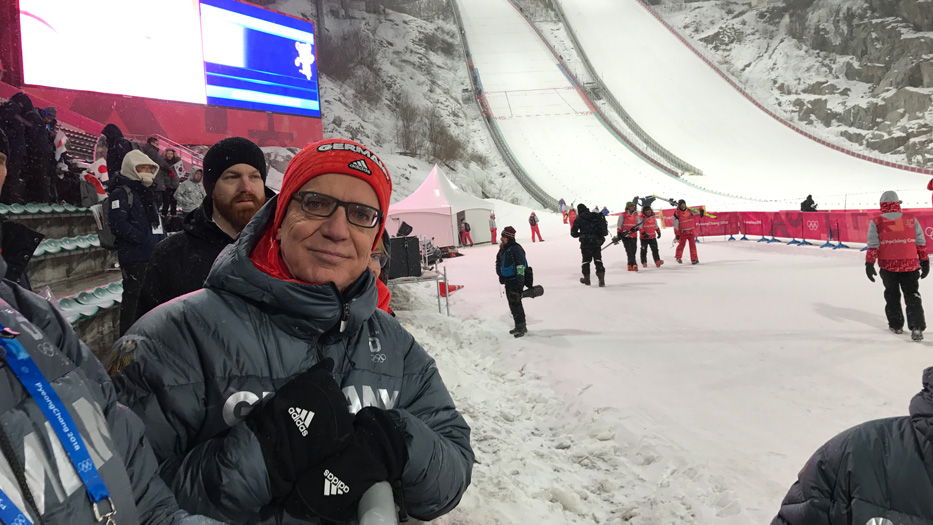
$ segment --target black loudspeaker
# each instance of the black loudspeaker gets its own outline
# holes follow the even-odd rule
[[[416,277],[422,275],[421,256],[419,242],[417,237],[396,237],[390,239],[390,246],[389,253],[391,254],[388,266],[388,273],[389,279],[404,277]]]
[[[396,237],[404,237],[408,236],[412,233],[413,229],[409,224],[403,221],[400,226],[396,234]]]

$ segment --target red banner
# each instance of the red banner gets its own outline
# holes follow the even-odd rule
[[[868,224],[872,217],[881,213],[877,210],[853,210],[849,211],[831,211],[811,212],[787,211],[765,212],[715,212],[716,218],[706,217],[695,217],[698,237],[709,236],[743,235],[750,238],[759,237],[816,241],[829,241],[848,243],[867,243]],[[914,216],[921,225],[927,238],[933,243],[933,209],[904,209],[904,211]],[[673,226],[673,210],[662,210],[662,226],[669,228]]]

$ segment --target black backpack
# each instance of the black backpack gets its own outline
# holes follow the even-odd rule
[[[116,238],[111,229],[109,222],[109,214],[112,204],[112,193],[98,205],[101,207],[102,225],[98,233],[100,246],[109,250],[117,250],[117,245]],[[132,208],[134,201],[134,193],[128,186],[121,186],[127,192],[128,206]]]

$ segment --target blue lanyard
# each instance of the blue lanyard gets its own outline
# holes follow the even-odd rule
[[[21,510],[17,508],[2,490],[0,490],[0,523],[7,525],[32,525],[32,523]]]
[[[107,523],[112,523],[112,515],[116,513],[108,490],[93,461],[74,421],[59,397],[20,342],[15,339],[17,333],[0,325],[0,345],[5,351],[5,356],[10,368],[35,401],[56,433],[73,466],[84,484],[98,522],[103,521],[106,517]],[[109,512],[101,514],[97,504],[106,499],[110,508]],[[8,525],[19,525],[17,521],[8,522],[4,514],[3,521]]]

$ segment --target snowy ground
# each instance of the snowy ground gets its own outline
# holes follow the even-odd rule
[[[451,318],[436,313],[436,300],[428,285],[393,287],[400,320],[435,357],[452,394],[473,428],[473,444],[477,456],[472,485],[460,506],[437,524],[537,523],[730,524],[768,523],[807,457],[831,436],[857,423],[874,418],[906,414],[910,397],[920,389],[920,371],[933,363],[932,342],[917,344],[886,331],[881,285],[865,279],[861,252],[710,239],[699,245],[700,266],[676,265],[668,228],[660,242],[664,267],[626,273],[622,246],[606,250],[607,288],[586,288],[579,283],[579,249],[558,216],[540,213],[545,243],[529,243],[528,210],[496,202],[499,226],[515,225],[545,296],[525,302],[530,334],[518,340],[506,333],[512,323],[492,267],[496,249],[488,243],[464,250],[465,256],[445,262],[451,283],[466,285],[451,295]],[[486,237],[475,227],[476,241]]]

